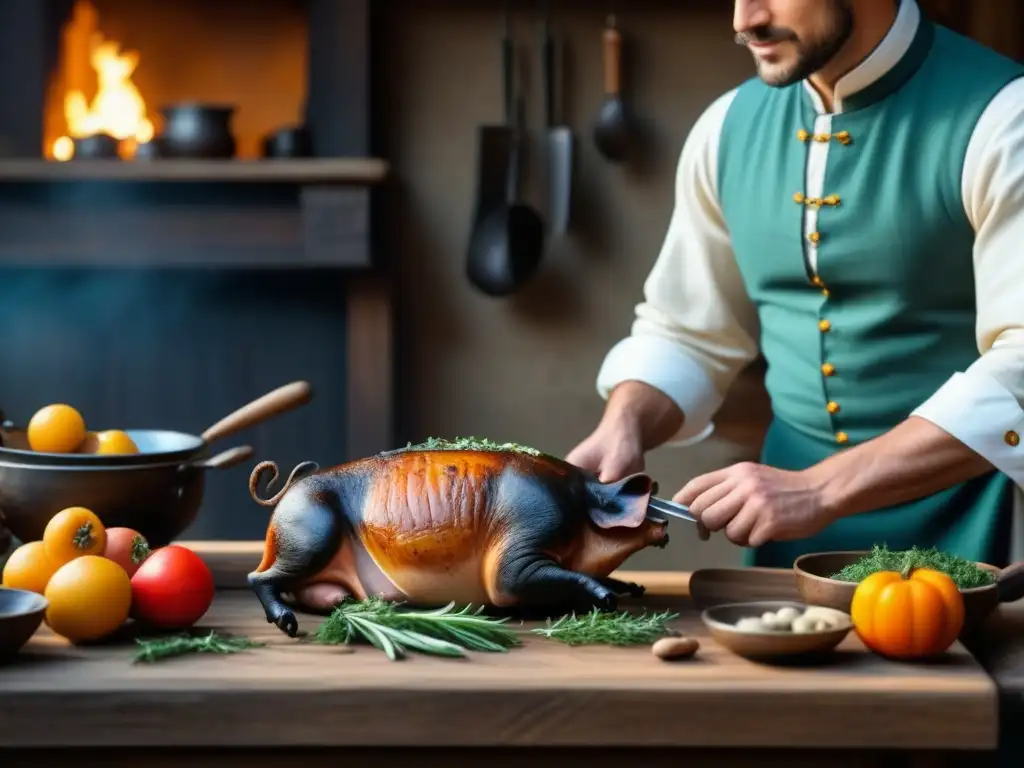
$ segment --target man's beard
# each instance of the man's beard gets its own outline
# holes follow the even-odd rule
[[[754,55],[759,76],[769,86],[784,87],[805,79],[825,66],[839,51],[851,36],[853,28],[853,14],[848,0],[827,0],[830,6],[828,16],[828,27],[820,39],[809,43],[804,43],[788,28],[760,27],[735,35],[735,43],[746,46],[749,42],[763,42],[794,41],[798,50],[797,59],[792,66],[769,75],[762,68],[762,62]]]

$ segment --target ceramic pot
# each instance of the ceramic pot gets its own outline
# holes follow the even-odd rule
[[[161,158],[189,158],[220,159],[234,157],[237,144],[231,130],[231,120],[235,110],[234,106],[185,103],[165,107],[160,109],[165,121],[159,144]]]

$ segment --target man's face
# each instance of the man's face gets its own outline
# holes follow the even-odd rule
[[[850,0],[735,0],[734,21],[737,43],[748,47],[752,54],[760,77],[766,84],[778,87],[786,86],[804,79],[825,66],[849,39],[853,28],[853,15]]]

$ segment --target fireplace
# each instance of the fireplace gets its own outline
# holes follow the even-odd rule
[[[236,438],[284,467],[310,459],[326,465],[391,447],[392,435],[392,278],[373,248],[372,203],[389,167],[371,152],[371,0],[0,0],[0,234],[0,358],[6,362],[0,409],[19,426],[48,402],[69,402],[82,410],[91,428],[170,428],[197,434],[232,409],[290,380],[308,379],[316,394],[311,404]],[[169,156],[144,152],[150,133],[158,139],[166,129],[164,107],[191,103],[231,106],[234,150],[229,156]],[[260,538],[267,520],[254,512],[245,485],[251,464],[208,476],[204,506],[188,536],[202,538]],[[309,141],[300,156],[264,156],[265,137],[300,125]],[[97,133],[113,137],[117,149],[112,157],[82,157],[79,140]]]
[[[198,102],[232,107],[232,131],[237,147],[234,156],[251,159],[261,157],[264,137],[283,127],[301,124],[305,97],[308,24],[305,3],[286,0],[225,1],[179,0],[170,3],[133,0],[75,0],[60,35],[57,62],[52,66],[44,110],[42,155],[48,159],[68,160],[74,154],[71,139],[103,131],[121,141],[121,158],[134,158],[136,141],[146,142],[164,128],[164,106]]]

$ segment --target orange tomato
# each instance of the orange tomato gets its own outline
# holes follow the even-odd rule
[[[143,562],[150,553],[148,543],[144,537],[135,530],[125,527],[106,528],[106,547],[102,555],[118,563],[125,570],[129,577],[133,576]]]
[[[31,450],[40,452],[65,453],[74,451],[86,436],[86,426],[83,418],[77,410],[67,404],[53,404],[45,407],[36,412],[30,420],[27,427],[27,437]]]
[[[138,454],[138,446],[128,433],[118,429],[109,429],[102,432],[96,432],[94,454]]]
[[[75,558],[87,555],[102,555],[106,546],[106,534],[104,526],[96,514],[84,507],[70,507],[59,512],[46,524],[42,539],[47,556],[59,567]]]
[[[954,643],[963,627],[965,616],[963,598],[954,581],[943,572],[921,568],[905,573],[890,571],[875,572],[859,583],[851,603],[851,617],[857,634],[868,648],[884,656],[905,659],[933,656],[944,652]]]
[[[3,569],[1,582],[4,587],[26,590],[43,594],[50,579],[58,567],[46,554],[43,542],[39,541],[33,541],[21,545],[10,554]]]
[[[109,559],[95,555],[85,555],[65,563],[51,577],[44,593],[49,604],[45,616],[46,623],[56,633],[75,643],[101,639],[115,632],[129,617],[131,605],[131,581],[121,566]]]

